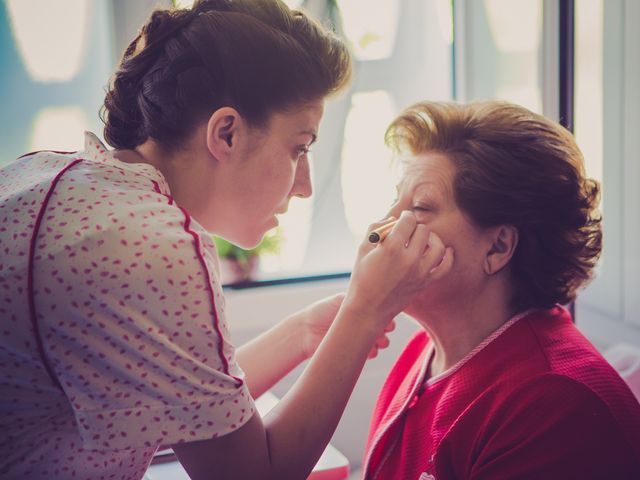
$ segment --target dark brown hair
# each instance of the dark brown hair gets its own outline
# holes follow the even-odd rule
[[[199,0],[191,9],[155,10],[137,37],[127,48],[107,91],[101,116],[105,124],[104,139],[117,149],[132,149],[150,137],[168,148],[180,145],[198,123],[222,106],[234,107],[253,126],[264,126],[272,113],[286,110],[303,102],[324,98],[342,88],[351,76],[351,61],[346,46],[338,38],[298,11],[290,10],[281,0]]]
[[[514,303],[517,308],[546,308],[558,303],[564,304],[574,299],[577,290],[590,279],[602,247],[601,219],[597,208],[599,201],[599,184],[586,177],[582,155],[572,135],[560,125],[522,107],[504,102],[489,101],[463,105],[451,103],[424,102],[409,107],[390,126],[386,134],[387,143],[398,150],[416,154],[433,151],[445,154],[455,165],[454,195],[457,206],[479,227],[511,225],[518,229],[519,241],[510,266],[514,282]]]

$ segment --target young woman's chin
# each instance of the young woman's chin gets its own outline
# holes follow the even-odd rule
[[[263,235],[262,235],[258,237],[248,238],[243,238],[237,241],[232,241],[234,244],[246,250],[250,250],[258,246],[260,243],[263,237]]]
[[[247,250],[254,248],[259,245],[267,232],[277,226],[278,224],[277,220],[273,221],[268,221],[264,226],[253,225],[254,229],[243,232],[234,239],[228,239],[233,243]]]
[[[249,227],[253,227],[254,231],[247,232],[247,243],[251,245],[250,249],[256,247],[263,239],[266,233],[275,228],[280,224],[276,216],[270,216],[262,225],[256,224]]]

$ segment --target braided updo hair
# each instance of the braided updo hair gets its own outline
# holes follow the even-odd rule
[[[351,59],[344,43],[299,11],[291,10],[280,0],[198,0],[191,9],[157,9],[125,51],[119,66],[108,88],[100,115],[105,125],[103,138],[116,149],[132,149],[151,138],[167,148],[180,146],[196,125],[208,118],[216,110],[224,106],[235,108],[251,126],[264,126],[271,115],[304,102],[320,99],[338,91],[348,83],[351,72]]]

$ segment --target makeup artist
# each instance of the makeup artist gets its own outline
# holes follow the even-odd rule
[[[345,45],[303,15],[276,0],[215,0],[197,2],[191,10],[156,10],[126,51],[105,96],[104,111],[106,146],[87,132],[84,151],[69,153],[48,151],[28,154],[0,170],[0,377],[0,476],[4,479],[141,479],[158,445],[171,445],[192,479],[305,479],[328,443],[367,356],[386,345],[385,330],[416,292],[451,269],[453,253],[406,211],[382,245],[362,242],[346,296],[327,299],[291,316],[254,341],[236,350],[229,340],[217,258],[210,234],[217,234],[241,246],[252,247],[278,222],[276,215],[285,213],[290,198],[311,196],[308,150],[316,138],[325,98],[346,85],[352,68]],[[263,421],[252,401],[309,356],[312,360],[293,388]]]

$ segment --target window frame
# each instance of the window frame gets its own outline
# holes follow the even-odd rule
[[[636,183],[640,177],[640,163],[638,159],[640,148],[640,136],[636,133],[640,127],[640,94],[636,87],[640,82],[640,34],[635,27],[640,18],[640,4],[632,0],[609,0],[604,3],[603,85],[604,145],[603,184],[605,198],[603,208],[605,248],[601,267],[596,278],[580,297],[577,304],[579,323],[585,333],[603,345],[609,345],[620,342],[640,345],[640,290],[638,280],[640,273],[640,255],[636,246],[640,230],[640,194]]]

